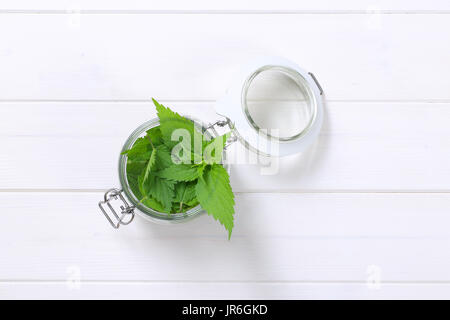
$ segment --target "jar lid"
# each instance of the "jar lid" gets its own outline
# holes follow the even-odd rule
[[[234,133],[244,146],[260,155],[271,156],[283,156],[301,152],[317,138],[323,121],[323,111],[322,90],[313,74],[305,71],[292,62],[280,57],[259,57],[244,65],[232,83],[224,97],[218,100],[216,104],[216,112],[227,118]]]

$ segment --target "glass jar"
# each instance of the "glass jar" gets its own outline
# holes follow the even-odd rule
[[[123,152],[130,149],[139,137],[145,136],[147,130],[159,126],[159,119],[155,118],[144,123],[134,130],[127,139],[124,144],[120,153],[118,167],[119,178],[121,189],[110,189],[105,194],[104,200],[99,202],[99,206],[107,219],[114,228],[118,228],[122,225],[127,225],[133,221],[135,213],[147,220],[161,224],[168,224],[185,222],[206,212],[198,205],[184,212],[167,214],[163,212],[160,212],[141,203],[132,191],[128,180],[126,170],[128,157]],[[219,136],[213,125],[207,126],[200,121],[187,116],[186,117],[193,121],[197,130],[201,131],[206,138],[209,139]],[[224,148],[222,158],[222,164],[229,173],[229,167],[226,156],[226,148]],[[121,204],[118,210],[113,207],[113,200],[119,200]],[[108,208],[110,213],[108,214],[106,207]],[[116,213],[120,210],[120,214]]]

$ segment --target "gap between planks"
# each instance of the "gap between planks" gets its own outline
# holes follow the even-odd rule
[[[266,190],[260,189],[262,190],[240,191],[233,194],[441,194],[445,195],[450,194],[450,189],[440,190],[359,190],[361,189],[353,190]],[[0,189],[0,193],[99,193],[106,192],[108,189],[50,189],[46,188],[38,189],[17,188],[17,189],[11,188],[13,189]]]
[[[364,14],[371,15],[375,14],[394,15],[417,15],[424,14],[433,15],[450,14],[450,10],[80,10],[76,11],[72,10],[0,10],[0,14],[54,14],[58,15],[65,14],[105,14],[138,15],[176,14],[183,15],[262,15],[260,14],[269,15],[359,15]]]
[[[257,281],[249,280],[215,280],[211,281],[205,280],[81,280],[80,283],[91,284],[140,284],[138,283],[147,284],[198,284],[313,284],[359,284],[363,285],[367,283],[367,281],[341,280],[331,281],[333,280],[310,280],[306,281],[292,280]],[[62,284],[67,283],[68,279],[54,280],[18,279],[7,279],[9,280],[0,279],[0,284],[30,283],[31,284]],[[416,280],[412,281],[382,281],[381,285],[449,285],[450,281],[445,280],[439,281],[425,281]]]
[[[152,103],[150,98],[145,100],[139,99],[132,99],[128,100],[124,99],[118,100],[105,100],[73,99],[68,100],[56,99],[0,99],[0,104],[15,103],[118,103],[116,104],[125,103],[146,103],[144,104]],[[393,100],[377,100],[367,99],[369,100],[359,99],[350,100],[344,99],[324,99],[325,103],[375,103],[373,104],[382,103],[418,103],[441,104],[445,104],[450,103],[450,99],[431,99],[413,99],[409,100],[405,99]],[[204,99],[206,100],[186,99],[157,99],[161,103],[190,103],[209,104],[216,103],[216,100]]]

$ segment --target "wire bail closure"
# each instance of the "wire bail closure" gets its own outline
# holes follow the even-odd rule
[[[227,120],[218,120],[206,127],[206,129],[211,129],[216,136],[220,135],[216,129],[215,127],[224,128],[226,125],[232,131],[228,132],[231,134],[226,143],[223,149],[225,150],[232,144],[238,140],[238,137],[233,133],[232,126],[233,126],[231,122],[228,118],[224,117]]]
[[[104,200],[98,203],[99,207],[113,228],[118,229],[122,225],[126,225],[130,224],[133,220],[135,216],[134,212],[135,208],[134,206],[130,206],[122,194],[123,190],[115,189],[117,188],[112,188],[107,191],[104,196]],[[119,200],[123,203],[120,207],[121,211],[121,215],[119,216],[111,204],[111,200]],[[106,203],[107,207],[112,214],[112,218],[105,208]],[[125,220],[126,216],[130,216],[129,220]]]

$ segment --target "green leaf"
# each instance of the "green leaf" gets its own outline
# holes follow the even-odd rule
[[[174,163],[172,160],[171,153],[167,146],[164,145],[160,145],[155,148],[157,149],[156,160],[155,170],[161,170],[169,167],[173,165]]]
[[[197,206],[198,204],[198,202],[195,198],[195,205],[191,205],[185,204],[183,202],[182,207],[181,204],[180,203],[174,202],[173,201],[172,210],[171,212],[178,213],[185,213],[189,210]],[[192,202],[194,202],[193,200]],[[180,205],[181,207],[180,209]]]
[[[158,177],[151,174],[148,178],[144,184],[143,179],[139,179],[142,186],[141,189],[141,193],[145,196],[150,196],[160,202],[164,208],[170,210],[171,208],[171,204],[175,195],[174,192],[174,187],[176,182]]]
[[[128,159],[139,160],[148,160],[149,157],[152,150],[152,147],[149,139],[145,137],[140,137],[142,138],[138,138],[130,149],[123,152],[122,153],[122,154],[127,155]]]
[[[186,205],[190,207],[194,207],[199,204],[199,202],[197,198],[196,197],[191,200],[187,202],[186,201]]]
[[[137,160],[127,159],[127,164],[126,162],[127,170],[127,174],[131,175],[138,176],[144,171],[148,162],[147,160]]]
[[[227,141],[231,134],[227,132],[227,134],[222,135],[215,138],[210,141],[204,146],[203,151],[203,160],[208,164],[219,163],[222,161],[223,151],[225,147]]]
[[[150,139],[154,146],[160,145],[163,144],[162,134],[159,125],[158,127],[154,127],[148,130],[147,131],[147,137]]]
[[[193,200],[196,196],[196,192],[195,188],[196,184],[195,182],[188,183],[184,182],[180,182],[176,184],[175,189],[175,194],[174,201],[176,202],[180,202],[187,203]]]
[[[155,147],[152,151],[150,158],[146,166],[143,181],[141,182],[145,184],[148,179],[150,173],[154,167],[155,166],[157,150]]]
[[[213,144],[217,144],[222,147],[222,149],[224,148],[228,139],[230,138],[231,134],[229,131],[228,133],[218,136],[206,142],[205,146],[203,147],[205,148],[209,145]]]
[[[201,155],[203,136],[195,127],[194,122],[165,107],[154,99],[152,99],[155,105],[160,123],[160,128],[164,143],[168,146],[170,150],[176,145],[180,144],[184,150],[191,153]],[[172,138],[173,131],[183,129],[189,139],[184,139],[180,136],[181,141],[173,141]],[[198,144],[194,143],[198,141]]]
[[[159,212],[170,213],[170,208],[169,210],[163,207],[163,205],[159,202],[151,197],[146,196],[141,202],[146,206],[155,210]]]
[[[194,201],[195,200],[196,194],[195,188],[196,184],[195,182],[178,182],[175,186],[175,191],[174,204],[172,208],[177,212],[185,212],[190,206],[186,203]]]
[[[198,178],[198,169],[189,165],[183,164],[173,164],[173,165],[160,171],[156,173],[156,175],[162,178],[168,179],[176,181],[192,181]]]
[[[207,165],[205,162],[202,162],[201,164],[197,166],[198,175],[201,179],[203,175],[203,173]]]
[[[136,175],[131,174],[127,174],[127,180],[130,187],[131,191],[135,196],[138,199],[142,199],[143,196],[140,191],[139,187],[139,183],[138,181],[139,177]]]
[[[138,188],[139,194],[134,193],[139,199],[143,196],[147,194],[144,184],[146,184],[148,180],[150,173],[155,165],[156,155],[156,148],[152,150],[150,157],[145,166],[141,166],[143,161],[137,161],[129,160],[131,169],[128,176],[130,177],[133,184],[138,183]],[[142,176],[143,173],[141,180],[139,175],[136,180],[136,175],[139,168]],[[136,189],[136,185],[130,186],[132,189]],[[135,174],[133,174],[133,169]],[[128,164],[127,169],[128,171]]]
[[[136,198],[141,199],[143,196],[140,190],[138,179],[139,177],[145,169],[148,162],[149,161],[141,160],[132,160],[128,158],[127,161],[126,166],[127,180],[129,185],[132,192],[135,196]]]
[[[234,196],[229,181],[229,176],[225,168],[218,164],[213,164],[204,169],[202,177],[200,177],[196,186],[196,192],[197,198],[202,207],[225,227],[228,232],[228,238],[230,238],[234,223]]]

